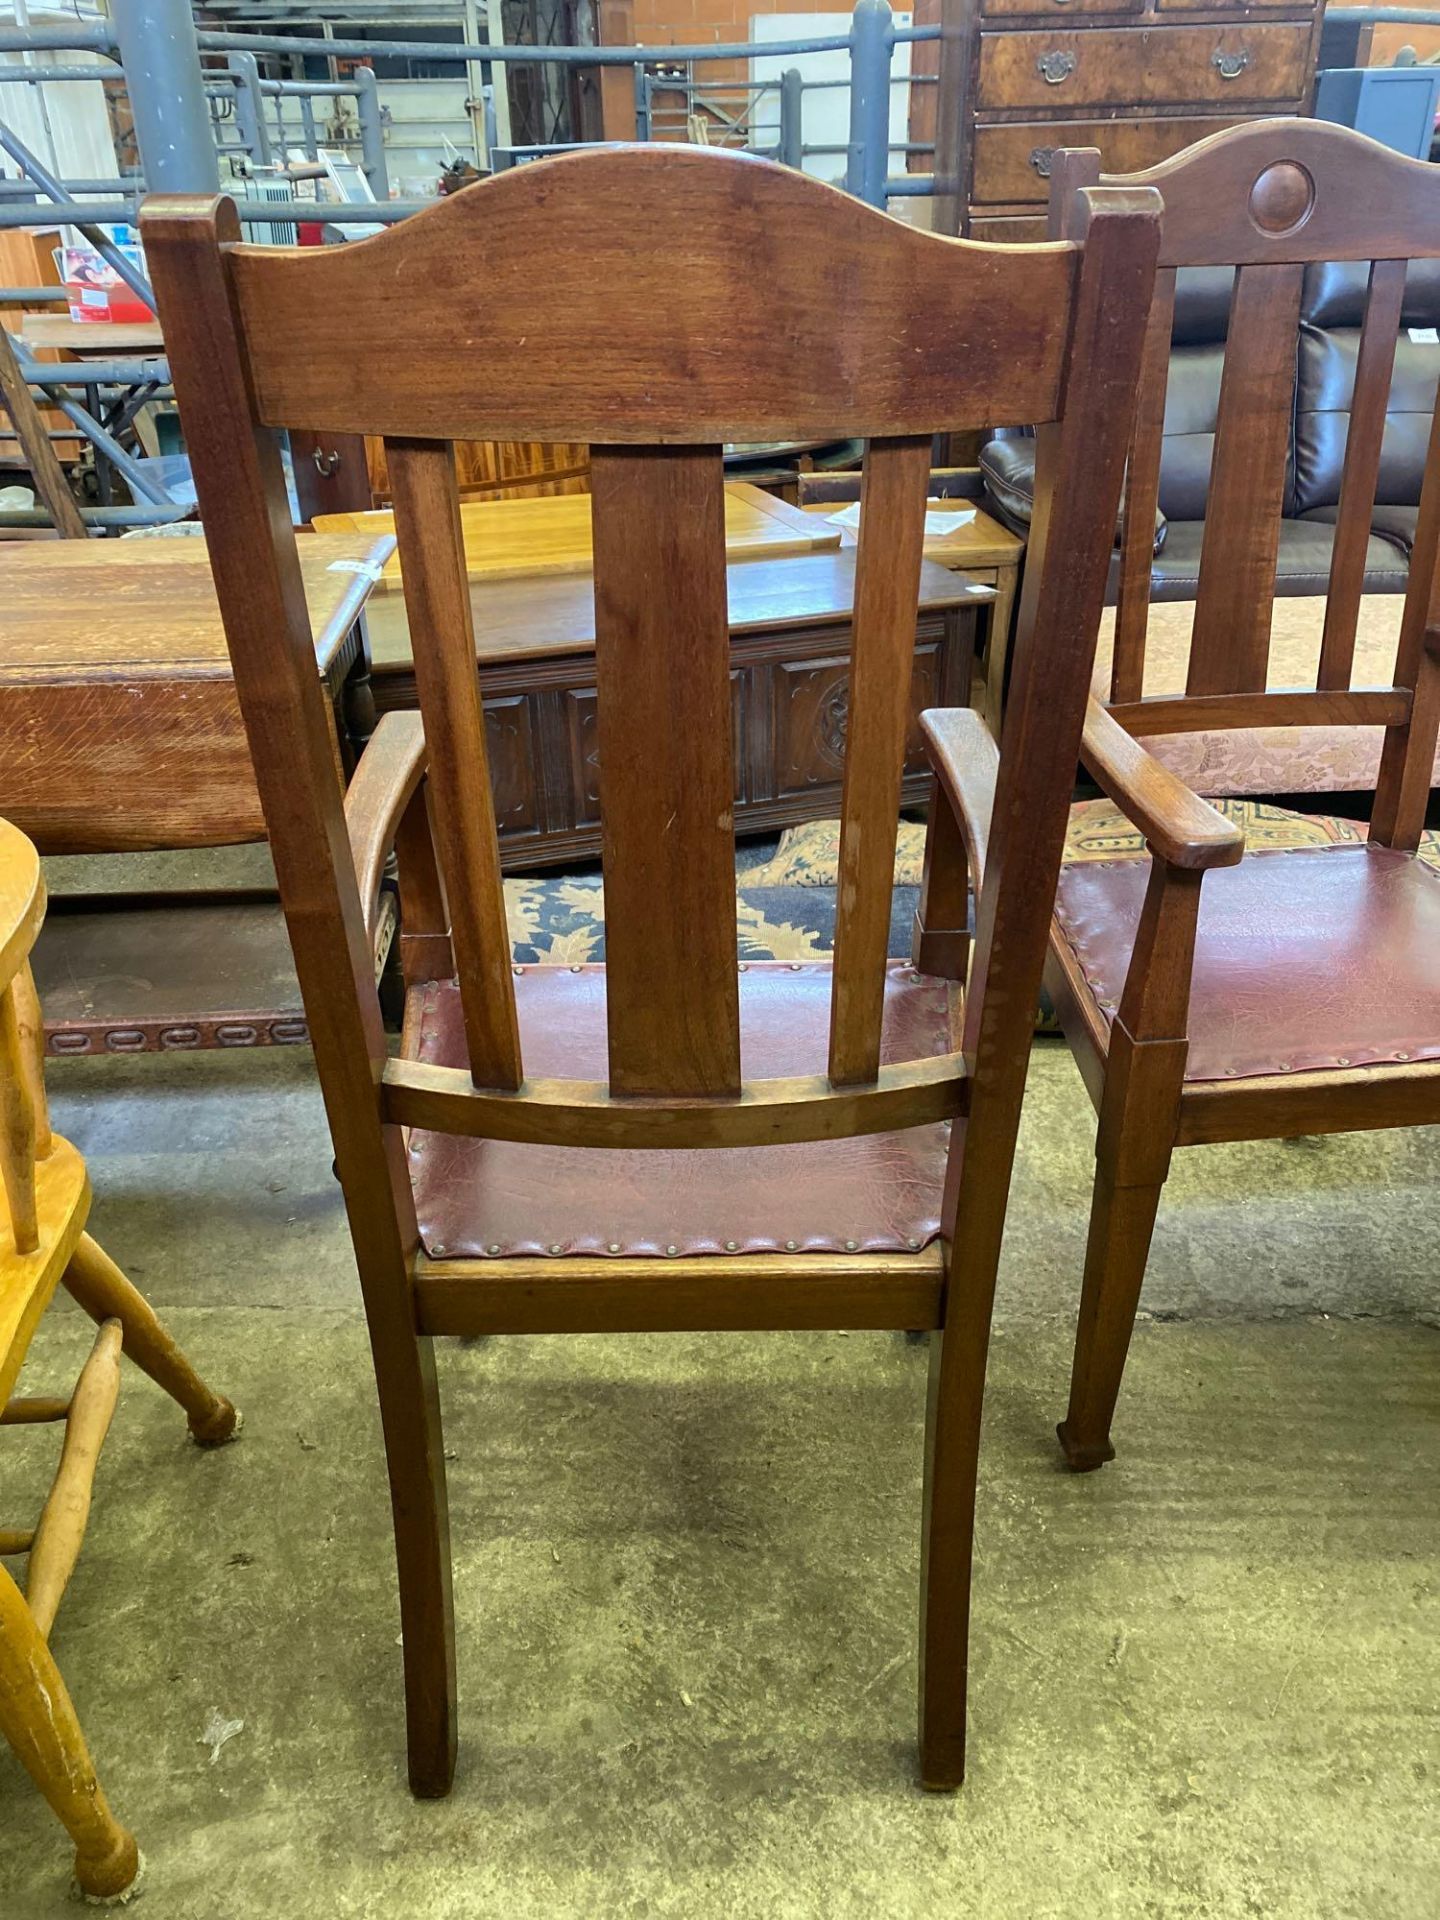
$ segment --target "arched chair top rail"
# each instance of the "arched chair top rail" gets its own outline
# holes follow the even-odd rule
[[[0,819],[0,989],[7,987],[28,956],[43,923],[46,903],[46,892],[38,854],[28,837],[7,820]]]
[[[695,444],[789,436],[893,436],[1058,417],[1065,341],[1052,319],[1070,303],[1079,252],[1068,242],[1009,249],[915,230],[812,178],[755,157],[677,146],[594,149],[520,168],[469,188],[372,238],[322,250],[240,244],[233,207],[181,197],[149,199],[145,232],[163,234],[173,216],[213,209],[245,338],[255,409],[265,424],[420,438]]]
[[[1159,266],[1237,266],[1254,264],[1440,257],[1440,168],[1403,155],[1351,129],[1326,122],[1292,117],[1264,119],[1213,134],[1149,169],[1132,174],[1101,174],[1096,154],[1088,166],[1065,172],[1078,186],[1157,189],[1165,201]]]

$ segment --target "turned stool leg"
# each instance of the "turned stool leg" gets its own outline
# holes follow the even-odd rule
[[[0,1567],[0,1729],[76,1844],[75,1875],[82,1892],[99,1899],[122,1894],[134,1881],[139,1865],[135,1837],[115,1820],[98,1781],[64,1682],[19,1590],[8,1573]]]
[[[184,1408],[193,1437],[200,1445],[216,1446],[231,1438],[236,1426],[237,1412],[229,1400],[214,1393],[201,1379],[161,1323],[149,1303],[91,1237],[83,1233],[64,1276],[64,1285],[80,1305],[98,1322],[114,1317],[123,1325],[123,1352]]]

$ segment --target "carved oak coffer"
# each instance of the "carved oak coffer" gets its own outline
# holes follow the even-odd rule
[[[750,562],[732,569],[732,707],[735,747],[737,832],[756,832],[838,812],[848,711],[849,647],[848,588],[841,607],[825,592],[812,593],[808,619],[795,607],[755,594],[769,565],[785,564],[794,580],[797,563]],[[543,614],[535,620],[528,648],[486,627],[478,594],[476,626],[489,758],[505,866],[511,872],[597,856],[600,850],[599,753],[592,643],[556,650],[556,623]],[[911,692],[912,716],[927,706],[968,703],[975,635],[975,591],[963,578],[926,565],[926,604],[918,619]],[[374,686],[377,711],[417,706],[415,679],[408,660],[388,658],[383,634],[375,638]],[[905,804],[924,803],[930,786],[917,725],[913,723],[904,786]],[[801,566],[816,587],[854,564],[841,556],[817,555]],[[536,594],[576,593],[573,582],[535,582]],[[736,580],[741,577],[747,605],[737,610]],[[753,614],[770,624],[745,625]],[[533,583],[512,582],[510,592]]]

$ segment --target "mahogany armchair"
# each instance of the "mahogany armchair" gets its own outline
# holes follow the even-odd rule
[[[1084,728],[1083,763],[1146,838],[1150,856],[1069,865],[1060,880],[1047,983],[1099,1116],[1095,1185],[1068,1413],[1058,1432],[1070,1466],[1087,1471],[1114,1457],[1110,1431],[1161,1193],[1175,1146],[1440,1122],[1440,877],[1413,857],[1425,823],[1440,710],[1440,413],[1433,422],[1392,685],[1352,686],[1367,548],[1408,261],[1440,258],[1440,173],[1337,126],[1270,120],[1216,135],[1144,174],[1106,178],[1108,185],[1159,188],[1164,198],[1161,264],[1134,418],[1110,706],[1092,700]],[[1294,380],[1296,319],[1307,262],[1364,261],[1370,292],[1355,368],[1341,498],[1315,687],[1268,686],[1275,566]],[[1186,688],[1177,695],[1144,695],[1149,559],[1176,267],[1237,266]],[[1319,726],[1384,730],[1368,841],[1246,853],[1241,833],[1154,758],[1145,743],[1205,731]],[[1094,152],[1056,154],[1052,225],[1064,232],[1101,176]]]
[[[434,1334],[827,1327],[932,1329],[921,1682],[921,1778],[938,1789],[961,1782],[973,1489],[989,1316],[1029,1039],[1122,473],[1125,398],[1134,388],[1159,215],[1153,196],[1096,197],[1067,244],[1006,250],[915,232],[802,175],[734,155],[688,148],[620,148],[574,155],[475,186],[372,241],[319,251],[244,245],[229,201],[150,200],[144,229],[360,1268],[388,1456],[399,1575],[412,1790],[444,1795],[455,1763],[455,1676],[445,1475],[431,1341]],[[857,573],[834,965],[737,964],[732,743],[722,518],[723,443],[868,435]],[[451,443],[514,437],[591,445],[607,966],[511,967]],[[886,948],[931,437],[936,428],[1041,417],[1049,510],[1032,558],[969,997],[959,1004],[964,844],[980,833],[963,781],[952,783],[932,897],[937,973],[887,962]],[[384,433],[422,712],[382,722],[350,791],[347,826],[329,767],[273,427]],[[391,842],[398,860],[408,1001],[399,1058],[387,1059],[371,964],[375,887]],[[978,715],[932,719],[935,736],[995,771]]]

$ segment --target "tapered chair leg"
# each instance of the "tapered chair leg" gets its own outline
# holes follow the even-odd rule
[[[83,1233],[64,1276],[64,1286],[97,1323],[116,1317],[123,1326],[123,1352],[183,1407],[194,1439],[203,1446],[217,1446],[232,1437],[238,1419],[231,1401],[213,1392],[201,1379],[161,1323],[149,1303],[91,1237]]]
[[[1097,1168],[1067,1417],[1057,1430],[1068,1465],[1075,1471],[1092,1471],[1114,1458],[1110,1430],[1142,1286],[1163,1180],[1140,1185],[1118,1186],[1104,1165]]]
[[[75,1875],[82,1892],[94,1898],[120,1896],[135,1879],[139,1864],[135,1837],[115,1820],[99,1784],[70,1697],[47,1646],[9,1572],[0,1567],[0,1729],[76,1844]]]
[[[401,1610],[410,1789],[419,1798],[439,1798],[451,1791],[457,1754],[455,1645],[448,1504],[440,1410],[432,1342],[424,1335],[414,1337],[407,1350],[375,1351],[377,1382],[390,1483]]]
[[[927,1393],[921,1585],[919,1733],[921,1783],[933,1791],[953,1791],[964,1782],[970,1612],[976,1498],[982,1413],[998,1245],[988,1260],[977,1256],[967,1262],[959,1240],[952,1244],[945,1331],[932,1333]]]

